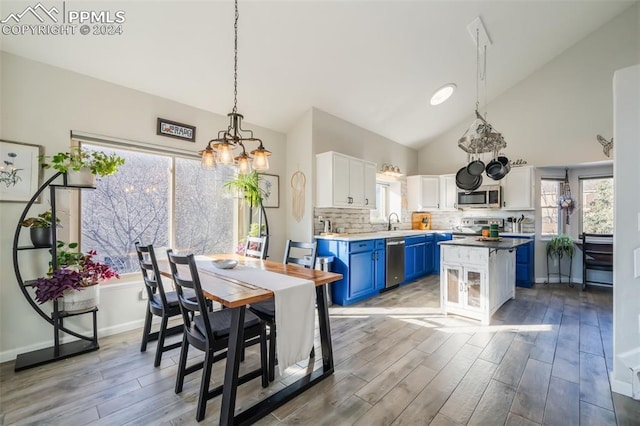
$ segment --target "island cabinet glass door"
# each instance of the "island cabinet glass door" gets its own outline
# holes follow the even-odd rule
[[[461,305],[463,300],[462,281],[462,268],[459,266],[447,265],[443,265],[444,275],[446,282],[446,294],[442,296],[444,297],[447,305]]]
[[[486,271],[481,268],[444,264],[443,268],[446,286],[444,286],[446,293],[442,296],[447,307],[452,308],[462,309],[466,311],[474,311],[481,312],[484,307],[486,296],[484,295],[486,275]]]
[[[482,291],[484,287],[483,283],[485,275],[484,271],[476,270],[465,266],[464,271],[464,302],[463,304],[466,308],[480,310],[483,308],[483,293]]]

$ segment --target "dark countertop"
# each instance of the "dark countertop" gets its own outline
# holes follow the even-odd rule
[[[531,239],[509,238],[504,238],[499,241],[478,241],[478,237],[475,236],[466,238],[439,242],[438,244],[443,245],[459,246],[480,247],[498,250],[510,250],[520,246],[531,242]]]

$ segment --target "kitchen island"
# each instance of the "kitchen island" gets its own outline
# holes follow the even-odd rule
[[[510,238],[493,241],[480,241],[478,237],[466,238],[439,242],[441,253],[441,271],[440,278],[442,311],[446,314],[451,313],[480,320],[482,324],[489,324],[491,317],[507,300],[515,298],[515,270],[516,248],[521,245],[527,244],[531,241],[527,239]]]

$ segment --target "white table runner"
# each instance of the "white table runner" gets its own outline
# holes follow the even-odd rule
[[[313,346],[315,319],[315,286],[312,281],[289,276],[260,269],[239,265],[232,269],[219,269],[214,266],[209,258],[199,256],[195,259],[198,268],[222,276],[236,279],[249,284],[273,291],[274,295],[277,327],[276,347],[279,371],[281,376],[286,368],[302,360],[307,359]]]

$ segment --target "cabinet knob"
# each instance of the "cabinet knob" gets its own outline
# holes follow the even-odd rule
[[[368,205],[369,203],[369,202],[368,198],[365,198],[365,205]]]

